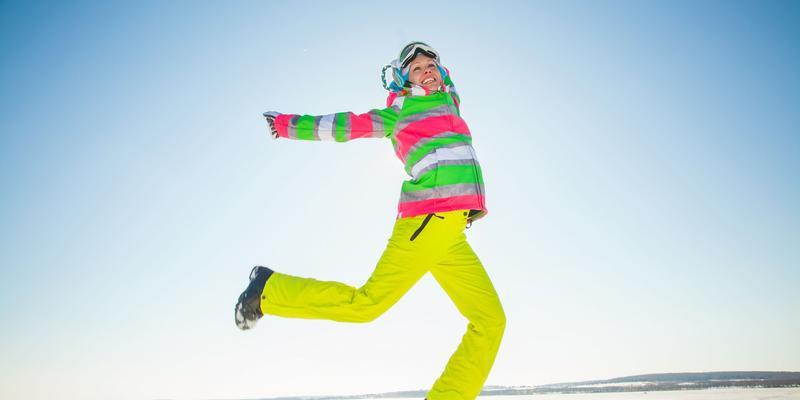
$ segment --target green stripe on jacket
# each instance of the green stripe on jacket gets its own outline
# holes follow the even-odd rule
[[[440,165],[421,175],[418,180],[410,181],[404,181],[402,187],[402,192],[408,192],[431,189],[439,186],[463,183],[474,183],[483,184],[482,173],[480,167],[475,164],[471,163],[466,165]]]
[[[296,131],[297,139],[304,140],[314,140],[314,116],[304,115],[299,117],[295,127]]]
[[[407,170],[411,168],[420,160],[436,148],[448,147],[457,143],[462,143],[471,144],[472,140],[470,136],[459,134],[453,134],[450,136],[429,139],[429,138],[420,139],[420,141],[425,141],[423,144],[416,148],[417,145],[413,146],[411,150],[406,157],[405,166]]]
[[[415,96],[407,98],[404,102],[400,117],[401,119],[408,116],[429,110],[443,105],[444,104],[452,105],[454,111],[458,116],[459,110],[455,105],[449,93],[441,92],[440,92],[426,96]]]

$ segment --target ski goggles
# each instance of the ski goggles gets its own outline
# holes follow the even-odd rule
[[[412,42],[405,46],[399,56],[400,68],[405,69],[417,55],[422,54],[434,59],[438,64],[439,60],[439,55],[432,47],[422,42]]]

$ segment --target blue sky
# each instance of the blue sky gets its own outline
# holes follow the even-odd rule
[[[429,274],[381,319],[365,325],[267,317],[254,331],[240,333],[233,323],[233,306],[252,265],[263,264],[286,273],[360,285],[368,278],[389,237],[404,173],[388,142],[368,139],[341,144],[272,140],[260,115],[264,110],[316,114],[382,108],[386,94],[379,84],[379,70],[410,40],[424,40],[439,50],[457,85],[485,177],[489,214],[466,233],[498,289],[508,317],[508,330],[487,384],[528,385],[655,372],[726,370],[800,370],[799,310],[800,258],[800,116],[800,6],[790,1],[619,2],[502,2],[490,8],[478,2],[274,2],[113,4],[102,2],[0,3],[0,178],[0,398],[230,398],[356,393],[429,388],[458,344],[467,323]]]

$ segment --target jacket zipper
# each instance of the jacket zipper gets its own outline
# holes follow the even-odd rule
[[[428,213],[419,228],[413,233],[409,241],[413,241],[422,231],[428,223],[430,221],[431,217],[436,216],[437,218],[444,219],[444,217],[442,216],[437,215],[434,213]]]
[[[477,161],[477,157],[470,142],[470,152],[473,158],[473,167],[474,175],[476,179],[476,188],[482,200],[481,203],[481,207],[485,209],[484,198],[485,200],[485,195],[482,190],[478,178],[478,174],[477,170],[478,166],[476,165]],[[468,215],[466,229],[470,228],[472,224],[472,215]],[[468,213],[472,211],[470,210]]]

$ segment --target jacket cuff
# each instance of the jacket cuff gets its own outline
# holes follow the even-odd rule
[[[278,137],[287,138],[289,137],[288,132],[288,128],[292,115],[286,114],[279,114],[275,119],[275,127],[278,133]]]

